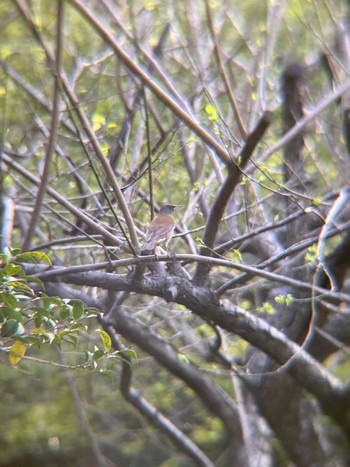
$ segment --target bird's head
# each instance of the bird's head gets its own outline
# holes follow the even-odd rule
[[[182,206],[180,205],[167,204],[162,206],[159,212],[161,214],[173,214],[173,213],[176,208]]]

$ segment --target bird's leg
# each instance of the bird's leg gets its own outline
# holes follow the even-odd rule
[[[159,257],[157,251],[157,246],[155,246],[154,250],[154,254],[156,258],[157,261],[159,261]]]

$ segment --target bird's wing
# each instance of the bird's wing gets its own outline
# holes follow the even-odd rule
[[[160,239],[167,235],[167,234],[173,230],[175,224],[173,218],[170,216],[163,216],[160,223],[157,218],[154,220],[158,222],[152,222],[149,226],[146,233],[146,242],[149,242],[155,239]]]

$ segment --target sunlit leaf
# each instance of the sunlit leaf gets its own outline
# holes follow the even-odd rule
[[[41,252],[35,251],[31,252],[29,252],[21,253],[17,255],[16,259],[22,261],[34,262],[38,262],[38,260],[46,263],[50,265],[52,264],[50,258],[45,254]]]
[[[99,330],[95,330],[100,333],[101,338],[106,352],[107,352],[110,350],[112,343],[111,344],[111,339],[108,333],[102,330],[98,329]]]
[[[26,344],[20,341],[17,341],[12,345],[10,349],[9,360],[12,365],[16,365],[22,358],[26,351]]]

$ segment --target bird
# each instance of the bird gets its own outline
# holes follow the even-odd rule
[[[174,210],[180,205],[166,204],[161,207],[161,208],[157,216],[150,223],[146,232],[146,237],[145,244],[141,248],[141,254],[147,254],[150,252],[154,252],[156,246],[160,241],[165,241],[165,246],[166,248],[173,235],[174,230],[176,225],[173,216]]]

